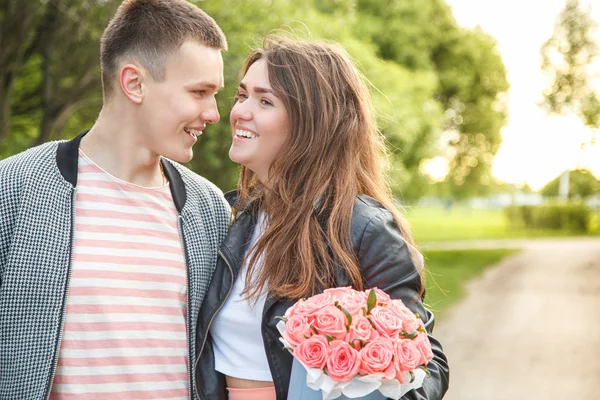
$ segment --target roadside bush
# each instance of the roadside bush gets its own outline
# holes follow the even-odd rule
[[[595,216],[595,212],[583,203],[555,203],[532,206],[533,205],[512,206],[505,208],[504,212],[509,221],[510,226],[514,228],[560,230],[583,233],[590,232],[593,224],[592,221]]]

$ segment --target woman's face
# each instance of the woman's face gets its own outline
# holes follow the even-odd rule
[[[230,160],[243,165],[255,173],[260,181],[264,183],[268,180],[269,168],[289,135],[289,120],[287,111],[283,102],[274,93],[270,85],[266,62],[259,60],[249,67],[249,69],[240,83],[237,94],[237,100],[232,109],[230,116],[233,137],[233,141],[229,152]]]

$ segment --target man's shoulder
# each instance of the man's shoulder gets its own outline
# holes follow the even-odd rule
[[[0,161],[0,176],[4,177],[9,176],[17,176],[24,173],[31,172],[46,172],[52,165],[56,165],[56,152],[59,142],[53,141],[29,149],[11,156]]]

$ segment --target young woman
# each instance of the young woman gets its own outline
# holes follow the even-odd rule
[[[415,249],[410,235],[392,200],[381,169],[383,151],[382,138],[376,127],[370,96],[363,79],[345,52],[331,45],[268,37],[262,48],[254,51],[247,59],[230,118],[233,137],[229,158],[242,165],[238,191],[227,194],[235,218],[219,253],[219,260],[199,315],[195,388],[202,399],[286,400],[293,357],[279,342],[276,316],[280,316],[297,300],[317,293],[329,287],[350,285],[358,289],[378,287],[394,298],[402,299],[409,308],[420,315],[430,332],[433,326],[433,315],[423,307],[422,257]],[[448,365],[439,342],[430,336],[434,357],[428,366],[430,373],[421,389],[409,392],[403,399],[441,399],[448,388]]]

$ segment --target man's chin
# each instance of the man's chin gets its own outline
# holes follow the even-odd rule
[[[176,153],[170,154],[172,153],[166,153],[162,155],[167,158],[182,164],[187,163],[191,161],[193,157],[193,153],[190,149],[189,153]]]

